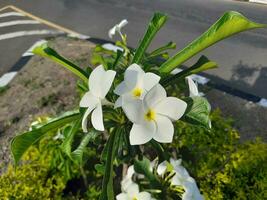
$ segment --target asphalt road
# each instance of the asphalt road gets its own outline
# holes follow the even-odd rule
[[[257,22],[267,24],[267,6],[226,0],[155,0],[151,1],[147,0],[56,0],[26,0],[14,1],[0,0],[0,8],[6,5],[11,4],[46,19],[86,35],[103,39],[109,39],[107,35],[108,30],[122,19],[127,18],[130,24],[123,30],[127,33],[130,46],[136,47],[138,41],[142,36],[146,28],[147,23],[155,11],[161,11],[166,13],[170,16],[168,22],[158,35],[151,46],[151,49],[171,41],[176,42],[178,50],[182,48],[189,42],[202,33],[227,10],[235,10],[240,12],[249,18]],[[243,33],[221,42],[205,51],[204,54],[218,63],[220,67],[208,72],[208,76],[213,80],[262,97],[267,98],[267,29],[263,30],[255,30]],[[26,49],[21,43],[12,48],[13,53],[6,50],[8,45],[9,40],[5,40],[5,45],[0,44],[0,62],[3,57],[9,56],[11,60],[15,60],[17,55],[16,52],[22,52]],[[187,65],[191,64],[200,56],[195,56]]]

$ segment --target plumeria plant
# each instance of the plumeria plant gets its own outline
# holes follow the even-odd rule
[[[92,63],[95,67],[82,68],[63,57],[45,43],[40,45],[34,49],[33,53],[55,61],[70,71],[80,79],[77,85],[82,94],[79,109],[64,113],[58,117],[47,120],[33,125],[29,131],[17,136],[12,140],[11,149],[16,165],[29,147],[40,140],[48,131],[55,130],[64,133],[61,146],[63,150],[75,164],[83,165],[84,158],[83,153],[86,148],[95,148],[101,152],[101,159],[95,168],[103,177],[100,200],[135,200],[168,199],[199,200],[203,198],[195,180],[187,170],[183,167],[181,157],[175,149],[169,150],[168,145],[172,142],[176,132],[179,128],[178,120],[208,129],[212,128],[209,116],[210,106],[207,100],[199,91],[192,75],[210,69],[217,67],[217,63],[210,61],[206,56],[201,56],[196,64],[183,70],[173,71],[181,67],[183,63],[203,50],[219,41],[235,34],[246,30],[265,27],[265,25],[252,22],[239,13],[231,11],[225,14],[203,34],[173,56],[169,57],[168,50],[177,48],[175,43],[171,42],[149,53],[148,48],[154,37],[167,21],[167,15],[160,13],[155,13],[148,26],[146,33],[136,49],[128,48],[127,43],[127,38],[122,29],[129,21],[123,20],[112,28],[108,33],[111,38],[118,34],[120,38],[112,48],[105,48],[99,44],[95,47],[92,58]],[[84,132],[83,138],[77,144],[76,134]],[[116,185],[117,181],[121,181],[121,189]]]

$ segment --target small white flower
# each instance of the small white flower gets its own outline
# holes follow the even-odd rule
[[[120,96],[115,103],[115,108],[123,106],[122,107],[125,109],[132,107],[141,99],[143,99],[144,95],[154,86],[159,82],[160,78],[159,76],[155,74],[150,72],[146,73],[142,70],[140,66],[136,64],[131,64],[126,70],[124,76],[124,81],[119,84],[114,91],[115,94],[120,95]]]
[[[102,65],[100,65],[94,69],[90,75],[88,83],[89,85],[89,91],[85,93],[80,102],[80,107],[86,107],[87,109],[83,117],[82,124],[82,128],[84,132],[87,132],[87,119],[88,115],[92,112],[91,120],[92,124],[95,129],[100,131],[104,131],[103,117],[102,108],[102,104],[104,105],[108,105],[109,103],[105,98],[105,97],[109,90],[115,77],[116,73],[115,71],[111,70],[105,71]]]
[[[132,181],[132,177],[135,172],[134,170],[134,166],[132,165],[128,168],[127,173],[126,175],[121,182],[121,190],[124,192],[126,192],[128,187],[133,183],[135,182]]]
[[[182,160],[180,159],[178,160],[170,159],[170,164],[171,164],[173,168],[173,172],[175,172],[175,174],[172,179],[171,184],[174,185],[178,186],[182,186],[185,191],[182,196],[182,200],[202,200],[204,199],[202,195],[200,194],[199,190],[195,181],[189,174],[185,168],[181,165]],[[163,175],[166,171],[168,162],[166,161],[165,161],[160,164],[159,165],[157,171],[159,175]]]
[[[110,29],[108,34],[111,39],[112,39],[112,38],[116,33],[117,32],[119,33],[122,38],[123,38],[123,36],[121,32],[121,28],[127,25],[128,23],[129,22],[125,19],[123,20],[118,24],[117,23],[114,27]]]
[[[193,75],[190,76],[187,76],[186,79],[188,83],[189,89],[189,96],[191,97],[200,96],[204,96],[205,94],[201,92],[199,92],[198,87],[198,86],[197,82],[194,81],[191,76]]]
[[[130,145],[138,145],[143,144],[153,139],[159,142],[165,143],[169,143],[173,140],[174,128],[172,122],[177,120],[181,118],[186,110],[187,104],[183,101],[177,98],[173,97],[168,97],[164,88],[159,84],[157,84],[145,95],[143,100],[139,100],[136,104],[127,104],[127,109],[124,110],[128,118],[134,123],[130,132]]]
[[[146,192],[140,192],[139,189],[138,185],[135,183],[133,183],[127,187],[127,191],[121,193],[116,196],[116,200],[151,200],[154,198],[152,198],[150,193]]]
[[[186,76],[187,83],[188,81],[189,91],[189,95],[190,97],[199,96],[199,93],[197,85],[189,75],[187,78]]]
[[[185,191],[182,196],[182,200],[204,200],[203,196],[200,193],[196,183],[195,184],[195,180],[191,177],[190,177],[183,183],[183,187]]]

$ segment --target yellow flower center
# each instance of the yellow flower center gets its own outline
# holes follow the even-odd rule
[[[131,199],[134,200],[138,200],[136,196],[135,196]]]
[[[132,93],[134,97],[139,98],[142,94],[143,90],[141,88],[137,87],[134,89],[133,89]]]
[[[149,109],[147,113],[145,115],[145,119],[149,121],[155,120],[156,116],[155,110],[154,112],[152,109]]]

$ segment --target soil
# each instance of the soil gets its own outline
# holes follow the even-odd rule
[[[0,91],[0,166],[5,166],[11,160],[10,153],[10,141],[15,135],[27,130],[32,122],[41,116],[55,116],[67,110],[74,109],[78,104],[78,94],[76,88],[76,82],[77,80],[75,76],[62,67],[47,59],[37,56],[33,56],[27,64],[20,71],[8,87]],[[95,44],[81,40],[60,37],[58,38],[53,38],[49,40],[50,46],[57,50],[62,55],[80,66],[88,66],[90,58],[90,51]]]

